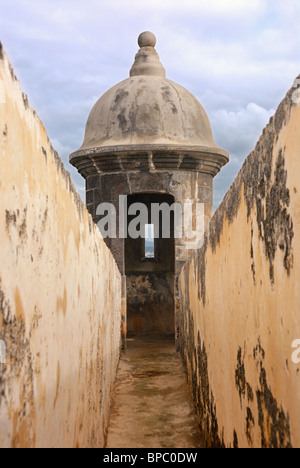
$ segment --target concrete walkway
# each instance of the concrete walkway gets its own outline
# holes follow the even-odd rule
[[[202,447],[201,438],[195,417],[185,373],[180,357],[175,351],[174,340],[163,337],[140,337],[128,342],[128,348],[120,363],[111,414],[106,448],[197,448]]]

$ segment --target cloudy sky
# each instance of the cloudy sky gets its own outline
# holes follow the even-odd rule
[[[68,163],[68,155],[81,146],[88,114],[96,100],[109,88],[127,77],[137,50],[137,37],[142,31],[151,30],[157,37],[157,50],[169,78],[185,87],[198,98],[208,113],[216,142],[230,153],[231,161],[215,180],[215,203],[217,207],[241,166],[245,158],[255,145],[264,127],[300,71],[300,0],[59,0],[0,0],[0,38],[24,90],[46,127],[53,144],[61,156],[80,194],[84,197],[84,181]]]

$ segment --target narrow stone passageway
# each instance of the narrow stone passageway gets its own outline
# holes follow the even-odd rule
[[[197,423],[184,370],[180,356],[175,350],[174,339],[158,336],[140,336],[128,341],[128,348],[120,363],[111,413],[106,448],[202,448],[200,432]]]

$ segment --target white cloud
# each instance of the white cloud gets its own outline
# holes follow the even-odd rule
[[[275,111],[274,109],[266,109],[254,103],[250,103],[245,107],[235,112],[222,109],[212,112],[210,116],[213,129],[216,141],[230,152],[233,156],[238,157],[242,161],[254,147],[262,131]]]
[[[126,1],[122,0],[106,0],[104,3],[108,2],[115,8],[120,8],[128,11],[129,8],[138,10],[142,9],[151,10],[167,11],[171,13],[183,11],[188,12],[200,12],[204,15],[221,15],[226,17],[239,14],[241,12],[244,14],[260,13],[265,10],[265,0],[251,0],[251,2],[245,2],[245,0],[185,0],[184,2],[181,0],[145,0],[142,2],[135,0]]]
[[[220,204],[225,193],[233,182],[234,178],[243,163],[245,159],[255,146],[264,128],[267,124],[271,116],[275,113],[275,109],[266,109],[253,102],[235,112],[222,109],[212,112],[211,117],[211,121],[216,142],[230,153],[230,162],[215,179],[214,189],[215,207]]]
[[[234,178],[243,160],[254,146],[269,117],[299,73],[300,63],[300,30],[299,26],[300,8],[299,0],[170,0],[51,0],[0,0],[0,22],[1,38],[18,75],[23,88],[42,119],[54,144],[63,158],[81,192],[83,188],[83,180],[67,163],[67,154],[81,146],[87,116],[93,104],[105,90],[127,77],[137,49],[137,35],[144,30],[153,30],[157,37],[157,50],[167,71],[168,77],[189,89],[203,104],[208,113],[217,143],[231,152],[231,162],[216,179],[216,197],[219,201]]]

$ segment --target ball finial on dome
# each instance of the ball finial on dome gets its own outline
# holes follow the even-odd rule
[[[140,48],[145,47],[152,47],[154,48],[156,44],[156,38],[154,34],[151,32],[147,31],[142,33],[141,33],[138,38],[138,46],[139,44]]]

